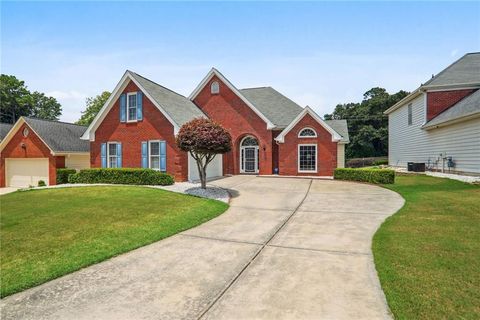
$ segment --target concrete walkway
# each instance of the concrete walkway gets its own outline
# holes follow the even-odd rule
[[[325,319],[381,319],[390,318],[375,270],[370,249],[372,235],[385,218],[398,210],[405,202],[398,194],[375,186],[345,182],[305,179],[262,178],[249,176],[237,176],[216,181],[216,185],[230,189],[232,195],[231,208],[221,216],[198,227],[15,295],[2,299],[2,319]]]

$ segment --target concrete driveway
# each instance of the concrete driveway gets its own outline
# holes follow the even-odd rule
[[[345,182],[322,180],[236,176],[215,181],[214,184],[230,189],[233,196],[230,209],[221,216],[193,229],[82,270],[2,300],[2,319],[325,319],[384,319],[390,317],[376,274],[371,253],[371,238],[384,219],[398,210],[405,202],[398,194],[375,186]]]

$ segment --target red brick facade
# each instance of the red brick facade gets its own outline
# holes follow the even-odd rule
[[[301,175],[297,169],[297,148],[299,143],[317,143],[318,172],[307,173],[302,175],[313,175],[331,176],[336,165],[337,157],[337,148],[336,143],[332,142],[332,135],[308,115],[287,135],[284,143],[278,144],[275,139],[282,130],[269,130],[265,121],[225,83],[215,74],[196,95],[193,101],[209,118],[219,123],[227,129],[232,137],[232,151],[223,155],[223,174],[241,174],[240,145],[241,141],[247,136],[252,136],[258,140],[258,173],[262,175],[269,175],[274,173],[277,167],[281,175]],[[176,181],[184,181],[188,179],[188,160],[187,153],[181,151],[175,146],[174,127],[154,104],[143,94],[143,120],[137,122],[125,123],[120,122],[119,115],[120,102],[118,98],[95,132],[95,141],[90,143],[91,167],[101,167],[101,143],[118,142],[122,143],[122,167],[141,167],[141,142],[151,140],[165,140],[167,144],[167,172],[173,175]],[[317,132],[319,137],[311,139],[297,139],[298,130],[305,126],[313,127]],[[140,90],[131,80],[122,93],[136,92]],[[211,94],[211,85],[216,80],[219,84],[219,93]]]
[[[463,90],[441,91],[431,92],[427,92],[427,121],[429,121],[467,96],[473,93],[477,89],[465,89]]]
[[[188,162],[187,153],[180,151],[175,145],[174,127],[152,102],[143,94],[143,120],[136,122],[120,122],[119,115],[120,102],[118,98],[117,100],[95,132],[95,141],[91,142],[90,147],[91,167],[101,167],[101,144],[108,142],[118,142],[122,143],[122,167],[141,167],[141,142],[151,140],[165,140],[167,147],[166,155],[167,163],[167,172],[173,175],[176,181],[186,181],[188,178]],[[130,81],[122,93],[136,92],[140,90],[134,83]]]
[[[6,183],[5,168],[5,158],[49,158],[49,181],[44,181],[50,185],[56,185],[56,173],[57,163],[62,164],[62,158],[63,158],[63,168],[64,166],[64,157],[58,157],[52,155],[50,150],[43,142],[25,122],[19,128],[12,138],[1,152],[0,159],[0,187],[5,187]],[[27,137],[22,136],[25,127],[29,128],[29,133]]]
[[[278,143],[279,155],[279,175],[289,175],[310,176],[314,175],[323,176],[333,176],[333,172],[337,165],[337,142],[332,142],[332,134],[325,129],[312,117],[307,113],[286,135],[283,143]],[[298,172],[298,144],[317,144],[317,173],[302,173]],[[307,138],[299,138],[298,135],[301,130],[306,127],[312,128],[317,132],[317,137]]]
[[[224,174],[240,174],[240,145],[241,141],[245,136],[250,135],[256,138],[259,143],[259,174],[269,175],[273,173],[273,160],[272,156],[273,152],[273,140],[272,131],[267,129],[266,123],[238,96],[224,84],[221,80],[214,76],[204,87],[194,99],[194,103],[211,119],[219,123],[229,131],[232,137],[233,147],[232,151],[222,157],[224,158],[223,168]],[[213,81],[218,81],[220,88],[219,94],[211,94],[210,87]]]

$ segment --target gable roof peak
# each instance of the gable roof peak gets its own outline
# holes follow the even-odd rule
[[[274,139],[279,143],[284,143],[286,135],[304,118],[307,113],[318,123],[326,130],[332,135],[332,142],[349,142],[342,139],[342,136],[322,119],[314,110],[307,105],[299,115]]]

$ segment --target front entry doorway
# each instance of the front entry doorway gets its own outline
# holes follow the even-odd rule
[[[251,136],[246,136],[248,137],[243,138],[240,144],[240,165],[241,163],[240,173],[258,173],[259,148],[257,139]]]

